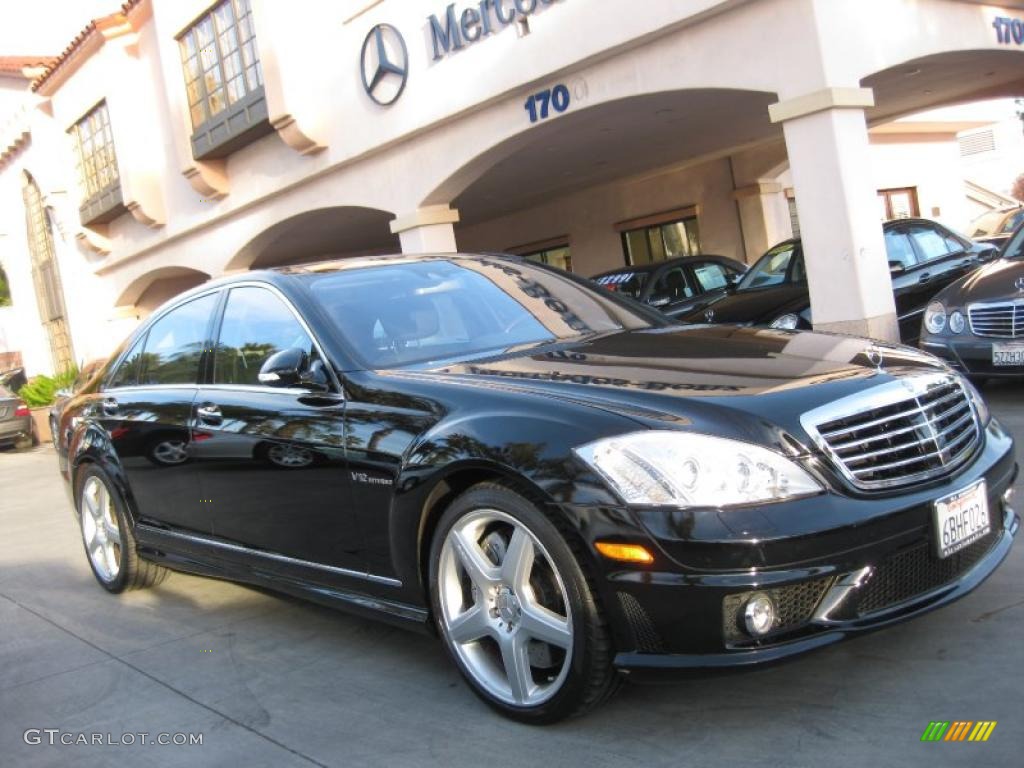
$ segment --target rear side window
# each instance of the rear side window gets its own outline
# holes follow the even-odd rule
[[[139,382],[143,385],[197,384],[200,364],[206,343],[210,318],[218,299],[217,294],[209,294],[172,309],[151,326],[148,332],[140,367]]]
[[[215,354],[214,371],[214,384],[260,385],[257,374],[268,358],[279,351],[292,348],[302,349],[312,360],[316,354],[312,340],[286,304],[272,292],[262,288],[249,286],[232,289],[228,297]]]
[[[645,272],[621,272],[603,276],[596,279],[597,284],[613,292],[625,294],[634,298],[638,298],[642,292],[648,276]]]
[[[679,267],[673,267],[663,274],[657,281],[653,287],[650,299],[674,301],[692,297],[695,293],[687,280],[683,269]]]

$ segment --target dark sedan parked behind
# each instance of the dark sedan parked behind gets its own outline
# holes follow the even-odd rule
[[[100,585],[112,592],[154,584],[171,568],[250,582],[438,633],[468,684],[489,706],[527,722],[549,722],[597,705],[614,691],[622,672],[747,665],[790,656],[945,605],[977,587],[1006,557],[1019,524],[1008,495],[1016,473],[1013,442],[966,379],[919,351],[839,336],[721,327],[686,327],[563,272],[512,257],[441,255],[362,258],[230,277],[184,294],[153,314],[61,414],[60,466],[72,493],[88,560]],[[183,447],[182,461],[155,464],[145,452],[151,435],[175,435]]]
[[[954,367],[980,380],[990,377],[1024,377],[1024,222],[1021,222],[1004,248],[1002,258],[985,266],[951,285],[934,297],[928,307],[923,320],[921,347],[945,360]]]
[[[891,272],[901,338],[904,343],[913,344],[918,340],[922,315],[931,297],[944,287],[998,254],[996,246],[974,244],[935,222],[918,219],[888,221],[883,225],[884,239]],[[735,289],[709,303],[707,307],[677,316],[681,321],[691,323],[721,323],[775,327],[785,329],[808,329],[812,327],[811,305],[801,240],[790,240],[775,246],[753,265]]]
[[[674,317],[700,309],[725,294],[729,287],[735,285],[746,271],[747,266],[736,260],[714,255],[698,255],[618,269],[598,275],[592,279],[604,288],[657,308],[667,315]]]

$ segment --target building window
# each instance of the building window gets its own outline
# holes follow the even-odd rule
[[[571,250],[568,244],[554,246],[546,247],[541,249],[524,252],[519,254],[528,260],[539,263],[556,267],[565,271],[572,272]]]
[[[990,129],[974,133],[960,136],[958,140],[961,157],[995,151],[995,138],[994,131]]]
[[[918,198],[916,188],[879,189],[877,194],[880,208],[880,214],[883,221],[899,219],[915,218],[919,216]]]
[[[193,156],[198,160],[222,157],[270,131],[262,73],[254,32],[250,0],[223,0],[179,37],[188,102],[193,130],[192,141]]]
[[[791,227],[792,237],[799,239],[801,236],[800,222],[796,199],[790,190],[786,192],[788,210]]]
[[[74,358],[66,315],[64,300],[49,214],[43,202],[42,194],[34,180],[26,173],[23,180],[23,195],[26,218],[26,224],[33,279],[40,317],[49,341],[54,368],[58,372],[68,370],[73,366]]]
[[[68,130],[75,152],[77,173],[81,189],[80,217],[84,225],[105,223],[125,212],[107,104],[102,102]]]
[[[626,263],[635,266],[685,256],[692,256],[701,252],[698,221],[695,208],[691,208],[645,219],[622,223],[617,226],[621,234]]]

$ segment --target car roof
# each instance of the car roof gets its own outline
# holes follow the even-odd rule
[[[686,256],[635,266],[624,266],[595,275],[592,279],[596,279],[607,276],[626,273],[648,273],[672,265],[705,261],[709,261],[727,264],[740,269],[746,269],[746,265],[736,259],[714,254],[697,254],[690,256]]]

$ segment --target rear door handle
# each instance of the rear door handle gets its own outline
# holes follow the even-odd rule
[[[930,273],[923,273],[919,278],[919,283],[924,284],[929,282],[932,277]]]
[[[103,400],[102,405],[103,414],[110,416],[116,415],[119,407],[118,401],[112,397],[108,397]]]
[[[215,425],[222,423],[222,415],[219,407],[213,404],[205,404],[198,407],[196,412],[199,420],[207,424]]]

